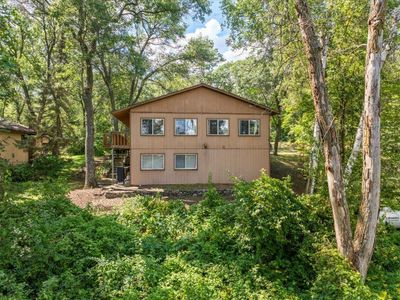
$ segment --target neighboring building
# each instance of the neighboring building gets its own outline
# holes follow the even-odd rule
[[[20,124],[16,123],[0,118],[0,158],[8,160],[11,164],[17,164],[21,163],[28,162],[29,158],[29,154],[27,150],[21,147],[21,143],[26,135],[33,135],[36,133],[34,130]]]
[[[130,149],[130,178],[132,185],[187,184],[207,183],[211,175],[213,183],[231,183],[231,176],[236,176],[248,180],[256,179],[260,174],[260,169],[265,169],[268,174],[270,169],[269,148],[270,116],[276,113],[264,106],[205,84],[200,84],[173,93],[135,104],[124,109],[113,112],[114,116],[130,128],[129,139],[123,136],[112,138],[115,144],[116,139]]]

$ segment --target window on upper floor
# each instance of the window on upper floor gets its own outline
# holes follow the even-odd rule
[[[164,135],[164,119],[158,118],[142,118],[141,121],[141,135]]]
[[[197,135],[197,119],[175,119],[175,135]]]
[[[229,120],[227,119],[208,119],[207,122],[207,134],[210,135],[229,135]]]
[[[141,170],[164,170],[164,154],[141,154]]]
[[[251,119],[247,120],[248,119],[244,120],[239,120],[239,135],[246,136],[256,136],[260,135],[260,120]]]
[[[197,168],[197,154],[175,154],[175,169],[180,170],[196,170]]]

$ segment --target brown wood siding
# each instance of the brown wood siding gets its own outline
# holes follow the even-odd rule
[[[269,174],[269,120],[270,116],[264,110],[250,104],[239,101],[228,96],[204,88],[200,88],[186,93],[178,94],[157,102],[151,103],[132,109],[130,115],[131,145],[131,184],[136,185],[167,184],[184,184],[207,183],[210,174],[214,183],[231,183],[231,176],[237,176],[249,180],[257,178],[262,168]],[[165,153],[165,171],[140,171],[140,153]],[[140,119],[147,118],[164,118],[165,136],[140,136]],[[174,122],[175,118],[197,118],[197,136],[176,136],[174,130]],[[198,154],[198,170],[174,170],[174,157],[176,153]],[[207,135],[207,119],[224,119],[229,119],[229,136],[213,136]],[[261,121],[260,136],[238,136],[239,119],[257,119]]]
[[[12,164],[16,164],[28,162],[29,156],[27,151],[18,147],[18,143],[21,141],[22,135],[19,133],[14,133],[0,132],[0,158],[8,160]]]

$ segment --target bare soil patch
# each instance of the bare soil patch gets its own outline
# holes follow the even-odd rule
[[[115,208],[123,206],[127,200],[127,198],[121,198],[123,197],[118,198],[108,199],[105,197],[104,192],[102,188],[96,188],[92,189],[76,189],[70,192],[68,196],[73,203],[79,207],[84,208],[88,207],[88,206],[92,207],[97,210],[104,211],[109,211]]]

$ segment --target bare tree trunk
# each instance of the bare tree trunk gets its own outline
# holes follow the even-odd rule
[[[276,131],[275,138],[274,142],[273,155],[278,155],[278,151],[279,143],[281,139],[282,125],[282,117],[281,115],[282,111],[282,107],[281,100],[280,100],[277,95],[275,98],[276,106],[278,110],[278,114],[276,117]]]
[[[345,185],[347,185],[350,176],[351,176],[354,164],[356,160],[361,149],[361,146],[363,134],[363,127],[364,109],[361,114],[359,123],[357,129],[356,135],[352,150],[347,162],[345,172]],[[397,35],[398,26],[400,15],[400,7],[397,7],[393,12],[392,20],[392,24],[389,36],[387,40],[384,44],[381,56],[381,68],[382,68],[387,57],[391,52],[394,45],[395,39]]]
[[[368,23],[368,34],[365,79],[365,87],[363,129],[363,164],[362,187],[362,197],[359,212],[358,222],[356,226],[354,242],[354,253],[352,259],[353,264],[359,271],[364,281],[365,280],[374,248],[380,201],[380,176],[381,172],[380,149],[380,94],[381,56],[383,48],[383,32],[386,8],[387,3],[386,0],[371,0],[370,13]]]
[[[310,165],[310,174],[309,178],[307,182],[307,186],[306,190],[307,190],[309,194],[314,194],[315,190],[316,180],[316,172],[318,168],[318,161],[320,142],[320,131],[317,119],[314,123],[313,134],[313,145],[311,150]]]
[[[357,158],[361,148],[362,139],[363,125],[363,120],[364,112],[362,112],[360,118],[359,123],[357,129],[355,140],[353,146],[352,151],[347,162],[344,174],[344,178],[345,186],[349,185],[348,184],[349,178],[352,172],[354,164]]]
[[[101,68],[99,68],[100,73],[106,86],[108,93],[110,102],[111,110],[114,111],[116,110],[116,103],[114,91],[112,84],[112,69],[110,63],[107,67],[107,64],[104,58],[104,53],[99,53],[100,62],[101,64]],[[113,127],[113,131],[118,132],[119,130],[119,126],[118,119],[111,115]]]
[[[58,101],[57,100],[55,104],[56,124],[54,140],[52,147],[52,155],[57,156],[61,155],[60,154],[60,143],[63,136],[62,129],[61,112],[61,108],[58,103]]]
[[[275,135],[273,151],[273,155],[278,155],[278,151],[279,143],[281,138],[282,124],[282,120],[281,116],[277,116],[276,128]]]
[[[86,168],[85,179],[85,188],[91,188],[97,186],[95,174],[94,149],[94,112],[92,100],[93,78],[93,69],[91,59],[86,59],[86,80],[85,87],[83,93],[83,100],[85,108],[85,122],[86,126],[85,147]]]
[[[309,76],[316,114],[321,133],[325,162],[330,200],[332,208],[337,245],[339,251],[343,256],[348,257],[352,251],[352,235],[348,205],[346,200],[341,167],[340,153],[337,135],[326,88],[322,62],[320,44],[314,30],[314,26],[305,0],[296,0],[295,5],[308,64]]]
[[[320,145],[320,131],[317,118],[315,118],[313,133],[313,145],[311,150],[310,161],[310,174],[307,183],[306,191],[310,194],[314,194],[315,191],[317,170],[318,168],[318,161],[319,161],[318,157]],[[323,71],[323,75],[325,76],[326,72],[327,61],[328,45],[329,39],[327,35],[321,34],[320,42],[322,48],[321,59]]]
[[[95,174],[94,147],[94,111],[92,99],[94,81],[93,72],[93,66],[92,59],[95,52],[97,41],[93,40],[90,45],[90,50],[83,39],[79,40],[82,53],[84,57],[85,78],[83,81],[83,89],[82,93],[83,103],[85,111],[85,127],[86,131],[85,142],[85,158],[86,162],[85,183],[85,188],[92,188],[97,186]]]

